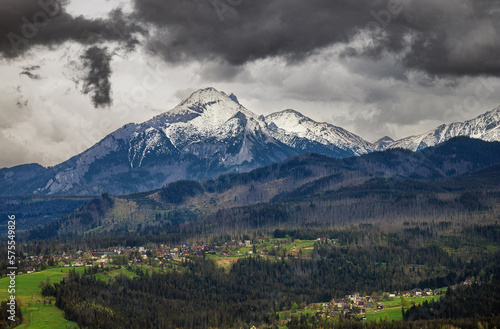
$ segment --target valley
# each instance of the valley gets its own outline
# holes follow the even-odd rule
[[[500,321],[497,313],[485,313],[476,307],[478,299],[470,295],[477,291],[481,298],[491,289],[493,296],[480,303],[487,310],[495,308],[499,299],[497,284],[500,245],[500,142],[460,137],[414,151],[400,148],[381,150],[356,149],[350,156],[312,153],[301,138],[322,142],[309,134],[315,124],[294,111],[285,111],[268,118],[274,120],[269,131],[264,131],[263,119],[246,112],[232,96],[220,116],[231,116],[236,105],[241,111],[234,119],[255,133],[252,138],[245,132],[238,152],[213,148],[230,156],[215,155],[226,164],[250,163],[242,154],[262,155],[260,151],[251,152],[244,148],[259,139],[280,148],[284,158],[261,159],[241,172],[218,171],[222,167],[204,176],[176,176],[175,180],[159,186],[149,180],[159,178],[148,171],[134,176],[151,163],[168,171],[168,160],[148,163],[153,144],[138,142],[136,150],[127,154],[134,178],[122,176],[126,184],[144,183],[137,193],[98,193],[105,184],[92,190],[94,195],[81,196],[81,185],[73,185],[62,195],[4,196],[1,200],[3,213],[15,215],[19,222],[16,243],[19,297],[24,320],[20,327],[46,327],[49,321],[57,328],[76,326],[92,328],[212,328],[216,327],[271,328],[413,328],[417,326],[440,328],[444,325],[468,326],[477,322],[493,327]],[[170,114],[171,120],[200,118],[208,114],[199,101],[191,98]],[[166,121],[161,115],[143,127],[145,131],[132,136],[159,141],[165,156],[178,154],[156,131],[144,127]],[[441,313],[435,314],[435,305],[461,313],[458,318]],[[66,173],[74,177],[74,168],[91,163],[76,158],[77,167],[68,166]],[[208,117],[217,128],[225,119],[212,114]],[[286,138],[271,134],[272,129],[287,129]],[[0,251],[1,269],[7,268],[7,255]],[[475,309],[473,317],[460,312],[463,307]],[[111,182],[101,173],[94,177],[100,182]],[[168,140],[176,148],[184,137]],[[97,157],[96,149],[91,149],[84,157]],[[176,159],[171,165],[181,168],[184,160]],[[185,125],[176,121],[172,133]],[[210,124],[198,128],[210,134]],[[208,90],[210,97],[221,97],[214,90]],[[321,138],[333,138],[330,131]],[[106,141],[99,145],[119,145]]]
[[[500,0],[335,0],[1,0],[0,15],[0,325],[4,329],[500,329]]]

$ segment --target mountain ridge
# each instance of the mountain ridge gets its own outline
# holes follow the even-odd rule
[[[500,140],[500,107],[463,123],[443,125],[424,134],[394,141],[387,136],[372,143],[344,129],[325,122],[317,122],[295,110],[287,109],[264,116],[255,114],[241,105],[234,93],[229,95],[214,88],[206,88],[194,92],[175,107],[142,123],[129,123],[114,131],[90,148],[58,165],[47,168],[34,164],[0,169],[0,195],[45,194],[61,194],[94,195],[102,193],[123,194],[152,190],[173,181],[185,179],[196,180],[209,179],[228,172],[245,172],[284,160],[291,156],[313,152],[336,158],[346,158],[394,148],[402,148],[414,151],[436,145],[453,137],[465,135],[488,140]]]
[[[499,107],[471,119],[461,122],[456,122],[448,124],[443,124],[425,133],[419,135],[411,136],[395,141],[387,145],[384,149],[395,148],[405,148],[413,151],[417,151],[427,147],[433,146],[446,141],[454,137],[465,137],[476,138],[488,141],[500,141],[500,105]]]
[[[95,210],[90,211],[94,218],[90,222],[78,211],[52,223],[38,234],[52,236],[57,232],[65,234],[79,234],[83,231],[99,228],[100,232],[110,232],[150,225],[156,229],[165,228],[162,219],[174,225],[211,217],[212,222],[224,225],[223,216],[230,215],[229,219],[238,224],[241,216],[253,222],[256,217],[277,220],[281,215],[279,209],[283,207],[290,209],[290,215],[304,216],[304,209],[324,208],[316,213],[315,218],[303,217],[300,221],[332,219],[337,220],[332,214],[340,207],[349,212],[356,213],[358,209],[353,204],[363,200],[366,217],[377,208],[381,216],[387,215],[379,207],[388,207],[394,216],[400,216],[399,208],[393,206],[391,202],[398,202],[402,205],[412,205],[415,211],[428,211],[419,207],[420,203],[436,206],[444,202],[453,202],[446,211],[454,210],[456,200],[460,202],[463,193],[484,193],[485,189],[498,192],[498,174],[500,167],[500,142],[489,142],[463,137],[458,137],[439,145],[416,152],[402,149],[395,149],[372,153],[357,157],[338,159],[314,153],[298,155],[279,162],[244,173],[228,173],[213,179],[198,181],[183,180],[170,183],[161,189],[138,194],[111,197],[105,194],[91,205],[103,204],[100,216]],[[106,213],[112,199],[118,208],[131,212],[125,221],[115,221],[111,211]],[[351,220],[353,216],[344,214],[342,222]],[[169,212],[167,219],[163,212]],[[258,209],[266,209],[262,214]]]
[[[0,192],[3,195],[36,194],[67,194],[92,195],[108,192],[114,194],[122,194],[145,191],[160,187],[169,182],[184,179],[206,179],[228,172],[243,172],[284,160],[290,156],[319,150],[318,145],[330,156],[341,158],[357,154],[348,147],[339,147],[331,143],[327,145],[303,138],[300,149],[286,143],[285,132],[275,127],[270,127],[263,116],[259,116],[242,106],[234,95],[230,96],[213,88],[206,88],[193,93],[173,109],[158,115],[147,121],[139,124],[128,124],[110,134],[90,148],[62,163],[39,172],[38,185],[27,184],[23,181],[16,182],[13,178],[20,167],[0,169],[0,183],[8,188]],[[343,130],[345,137],[357,140],[350,145],[355,145],[362,138]]]

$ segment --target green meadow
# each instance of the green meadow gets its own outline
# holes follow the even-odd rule
[[[44,297],[41,294],[41,290],[42,282],[57,283],[67,276],[69,271],[74,269],[79,273],[84,273],[84,267],[68,268],[53,268],[38,272],[16,276],[16,301],[21,304],[23,315],[23,324],[16,328],[42,329],[49,328],[59,329],[74,328],[78,328],[77,324],[64,318],[64,313],[56,307],[54,298]],[[135,276],[136,274],[125,269],[117,269],[107,272],[103,272],[96,275],[96,278],[107,281],[116,276],[122,274],[131,277]],[[0,300],[6,300],[11,295],[8,293],[9,277],[0,278]]]
[[[402,319],[402,306],[400,298],[396,298],[389,301],[383,303],[385,308],[382,310],[377,310],[373,309],[366,312],[366,319],[369,321],[387,320],[390,321],[394,320],[394,321]],[[429,301],[433,300],[433,299],[437,301],[440,297],[439,295],[437,296],[409,297],[403,298],[411,305],[418,305],[422,303],[426,300]]]
[[[77,328],[76,323],[66,320],[62,311],[55,307],[54,298],[44,298],[41,294],[41,283],[46,282],[55,283],[61,281],[68,273],[72,269],[74,269],[81,274],[84,270],[83,266],[78,268],[55,268],[33,273],[20,275],[16,276],[16,300],[21,306],[23,314],[23,324],[16,328],[33,328],[37,329],[42,328]],[[0,300],[6,300],[11,295],[8,293],[9,277],[0,278]]]

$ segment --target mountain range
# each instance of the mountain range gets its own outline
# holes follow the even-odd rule
[[[342,128],[326,123],[319,123],[293,110],[286,110],[265,116],[255,114],[241,105],[235,95],[217,91],[213,88],[206,88],[195,92],[173,109],[140,124],[128,124],[107,136],[89,149],[54,167],[45,168],[37,164],[28,164],[0,170],[0,195],[49,194],[94,195],[103,193],[122,194],[141,192],[156,189],[170,182],[186,179],[193,180],[207,179],[229,172],[246,172],[284,160],[292,156],[309,153],[317,153],[335,158],[345,158],[395,148],[402,148],[415,151],[438,144],[457,136],[464,136],[491,141],[500,141],[500,107],[469,121],[444,125],[419,136],[413,136],[395,141],[386,136],[373,144]]]
[[[76,236],[88,232],[94,234],[110,233],[123,234],[136,233],[140,231],[169,233],[179,236],[179,224],[186,231],[221,233],[229,230],[262,227],[269,225],[279,227],[302,227],[306,225],[324,225],[351,224],[361,220],[391,220],[431,218],[441,220],[465,211],[488,210],[499,202],[498,188],[500,180],[500,142],[488,142],[459,136],[441,144],[415,152],[401,149],[394,149],[341,159],[310,153],[291,157],[284,161],[243,173],[228,173],[213,179],[198,181],[183,180],[169,183],[161,189],[121,196],[112,196],[104,194],[72,212],[32,231],[31,238],[45,238],[59,236]]]

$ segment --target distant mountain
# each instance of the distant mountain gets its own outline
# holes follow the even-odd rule
[[[340,158],[371,152],[370,144],[359,137],[340,128],[327,124],[320,124],[295,112],[282,112],[265,118],[251,112],[241,105],[235,95],[227,95],[212,88],[208,88],[195,92],[173,109],[141,124],[128,124],[107,136],[91,148],[61,164],[47,169],[37,165],[21,166],[0,170],[0,195],[41,194],[63,194],[94,195],[102,193],[122,194],[145,191],[158,188],[169,182],[184,179],[204,180],[228,172],[244,172],[284,160],[290,156],[311,152],[317,152]],[[283,120],[288,120],[296,116],[293,126],[283,125]]]
[[[365,154],[374,151],[373,145],[360,137],[342,128],[326,123],[319,123],[307,117],[296,111],[289,109],[266,116],[265,119],[268,124],[269,132],[273,137],[285,144],[297,150],[304,152],[314,152],[339,158]]]
[[[105,195],[73,213],[35,232],[33,237],[49,237],[58,234],[80,234],[89,230],[94,233],[115,232],[125,232],[149,225],[154,226],[155,230],[192,221],[209,219],[216,228],[228,221],[241,226],[245,221],[257,226],[266,222],[282,220],[281,224],[293,217],[297,224],[307,220],[314,222],[334,221],[345,223],[372,216],[392,217],[428,215],[437,217],[454,211],[466,201],[461,195],[465,192],[472,192],[478,195],[477,203],[482,207],[491,203],[479,194],[489,190],[497,191],[500,166],[500,142],[488,142],[466,138],[455,138],[442,144],[416,152],[399,149],[376,152],[362,156],[339,159],[312,153],[291,157],[284,161],[243,173],[232,173],[204,181],[179,181],[170,183],[162,189],[121,197],[111,197]],[[119,213],[126,217],[121,221],[116,221],[114,216]],[[498,199],[498,192],[490,196]],[[212,226],[203,222],[202,227]]]
[[[217,207],[224,208],[298,197],[304,198],[310,195],[321,195],[328,192],[364,184],[368,180],[377,177],[386,178],[408,178],[419,181],[433,181],[465,174],[500,164],[500,142],[485,142],[480,140],[465,138],[455,138],[442,144],[416,152],[398,149],[376,152],[357,157],[338,159],[312,153],[292,157],[284,161],[246,173],[224,175],[219,178],[201,182],[195,187],[188,188],[184,198],[179,198],[185,190],[182,186],[189,185],[187,181],[171,183],[159,193],[163,201],[169,202],[169,196],[174,196],[172,204],[184,203],[199,206],[203,204],[210,208]]]
[[[374,142],[373,143],[375,150],[379,150],[378,151],[382,150],[387,149],[389,145],[390,145],[395,142],[394,141],[393,139],[387,136],[384,137]]]
[[[381,149],[396,148],[402,148],[414,151],[419,150],[442,143],[454,137],[460,136],[480,139],[486,141],[500,141],[500,107],[465,122],[459,122],[440,126],[426,133],[401,139],[387,145]]]
[[[242,106],[234,94],[227,95],[212,88],[207,88],[195,92],[173,109],[140,124],[128,124],[107,136],[89,149],[58,165],[48,168],[35,164],[0,169],[0,195],[54,194],[59,195],[95,195],[107,192],[114,194],[125,194],[147,191],[159,188],[170,182],[181,180],[201,180],[232,172],[245,172],[287,159],[292,156],[308,153],[318,153],[338,159],[362,155],[376,151],[399,148],[415,151],[436,145],[457,136],[465,136],[490,141],[500,141],[500,108],[463,123],[443,125],[425,134],[394,141],[389,136],[371,143],[344,129],[327,123],[319,123],[293,110],[286,110],[265,116],[259,116]]]

